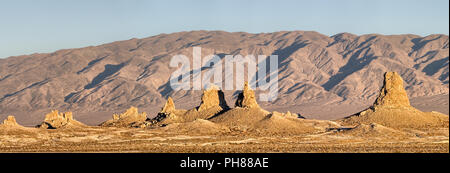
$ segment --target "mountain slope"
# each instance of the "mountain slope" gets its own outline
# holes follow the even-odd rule
[[[253,34],[240,32],[234,33],[219,31],[194,31],[160,35],[141,39],[134,39],[77,49],[62,50],[48,54],[36,54],[0,59],[0,114],[19,112],[35,112],[39,110],[57,109],[77,112],[110,111],[122,110],[131,106],[143,108],[160,108],[168,96],[172,96],[181,108],[197,105],[202,91],[172,91],[169,82],[170,74],[177,69],[168,67],[173,55],[183,54],[191,58],[193,46],[202,47],[202,56],[214,53],[220,55],[232,54],[279,55],[279,92],[278,99],[271,103],[260,103],[264,107],[291,106],[318,103],[322,105],[344,104],[353,105],[367,105],[372,103],[381,87],[382,74],[387,71],[397,71],[405,81],[405,86],[409,97],[418,97],[448,94],[449,78],[449,40],[447,35],[431,35],[424,37],[413,35],[382,35],[372,34],[359,36],[348,33],[342,33],[330,37],[316,32],[308,31],[297,31]],[[232,103],[236,96],[234,91],[225,91],[227,102]]]

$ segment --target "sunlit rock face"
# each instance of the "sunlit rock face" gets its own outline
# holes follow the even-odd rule
[[[354,115],[338,120],[344,125],[356,125],[376,123],[387,127],[396,128],[410,128],[421,129],[437,127],[448,127],[449,123],[449,119],[448,116],[438,112],[423,112],[411,106],[406,92],[403,85],[403,80],[397,72],[386,72],[384,75],[384,83],[381,89],[378,97],[373,105],[369,108]]]
[[[381,90],[379,95],[374,104],[375,107],[381,106],[388,107],[401,107],[410,106],[410,102],[406,91],[404,88],[403,84],[403,80],[401,76],[396,72],[387,72],[384,76],[384,84]]]
[[[3,125],[10,126],[19,126],[19,125],[16,121],[15,117],[11,115],[9,116],[3,121]]]
[[[245,82],[243,91],[239,95],[237,100],[236,101],[235,105],[236,107],[249,108],[259,108],[259,106],[256,100],[254,91],[250,88],[248,82]]]
[[[210,108],[216,107],[220,107],[227,110],[228,106],[226,103],[223,91],[222,91],[216,86],[212,86],[208,89],[203,91],[203,94],[201,99],[201,103],[197,110],[200,111],[206,110]]]
[[[65,127],[84,126],[84,124],[73,119],[73,117],[72,112],[67,112],[61,113],[60,114],[58,110],[54,110],[47,114],[46,115],[44,121],[39,125],[38,126],[38,127],[46,129],[56,129]]]
[[[134,107],[131,107],[124,112],[125,113],[117,114],[113,114],[113,119],[102,123],[100,126],[109,127],[137,127],[141,125],[147,120],[147,114],[144,112],[140,113],[138,112],[138,108]]]

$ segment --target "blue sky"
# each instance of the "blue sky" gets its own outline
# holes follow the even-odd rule
[[[410,33],[424,36],[431,34],[449,34],[449,0],[443,0],[308,0],[178,0],[0,0],[0,58],[11,56],[35,53],[45,53],[67,48],[75,48],[101,44],[114,41],[148,37],[162,33],[196,30],[221,30],[233,32],[240,31],[253,33],[295,30],[313,30],[330,36],[342,32],[348,32],[360,35],[372,33],[387,34],[403,34]]]

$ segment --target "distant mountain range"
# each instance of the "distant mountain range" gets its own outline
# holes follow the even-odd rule
[[[0,59],[0,115],[18,112],[32,112],[51,109],[69,110],[77,112],[110,111],[120,110],[133,106],[143,108],[160,109],[168,96],[173,96],[177,107],[190,107],[197,104],[201,91],[173,91],[169,84],[169,77],[176,68],[169,68],[169,62],[173,55],[182,54],[192,58],[192,49],[196,46],[202,48],[202,55],[215,54],[221,55],[234,54],[279,55],[279,95],[277,100],[272,103],[260,103],[265,107],[287,107],[318,103],[325,106],[329,104],[368,105],[372,103],[382,85],[384,71],[396,71],[403,77],[408,95],[414,97],[444,95],[449,93],[449,37],[445,35],[431,35],[424,37],[413,35],[384,35],[372,34],[359,36],[348,33],[341,33],[330,37],[313,31],[297,31],[253,34],[241,32],[205,31],[193,31],[158,35],[141,39],[135,39],[76,49],[61,50],[47,54],[34,54]],[[229,106],[233,105],[236,94],[232,91],[225,92]]]

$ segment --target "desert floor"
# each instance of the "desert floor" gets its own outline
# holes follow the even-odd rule
[[[65,129],[43,129],[31,128],[11,129],[0,132],[0,152],[153,152],[157,153],[174,152],[212,152],[216,153],[227,152],[272,152],[287,152],[300,153],[309,152],[315,153],[380,152],[412,152],[449,153],[449,128],[427,130],[427,131],[404,129],[404,134],[397,136],[361,136],[345,133],[345,130],[331,129],[327,131],[314,134],[294,135],[265,135],[234,131],[217,134],[193,134],[169,133],[163,130],[165,128],[154,129],[115,128],[87,127],[88,128]]]

